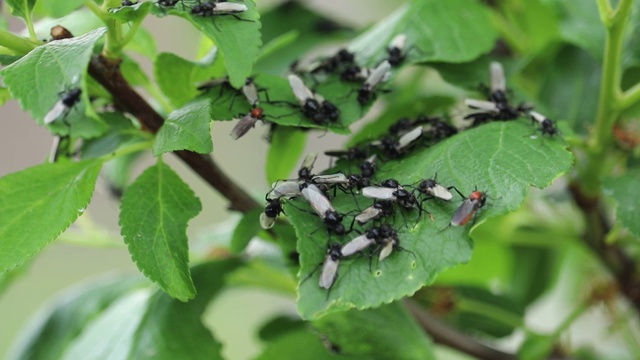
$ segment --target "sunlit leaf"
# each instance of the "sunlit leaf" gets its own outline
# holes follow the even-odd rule
[[[211,105],[210,100],[204,97],[200,97],[186,105],[182,108],[174,111],[170,114],[158,133],[154,145],[153,152],[156,157],[163,153],[178,150],[189,150],[200,153],[209,153],[213,151],[213,145],[210,133],[211,111]]]
[[[88,160],[76,163],[72,162],[45,164],[7,175],[0,179],[0,273],[10,270],[20,265],[39,251],[71,225],[85,210],[91,198],[99,171],[102,165],[102,160]]]
[[[128,187],[123,196],[120,214],[120,223],[123,235],[133,259],[141,271],[171,296],[182,301],[195,297],[195,290],[189,270],[188,241],[186,234],[187,222],[201,211],[201,203],[191,189],[169,167],[159,160],[157,164],[149,168],[138,177],[135,182]]]
[[[617,203],[617,220],[636,237],[640,237],[640,212],[637,206],[636,195],[638,187],[638,179],[640,179],[640,170],[632,170],[619,177],[606,179],[604,183],[605,191],[606,195]]]
[[[286,206],[286,210],[299,238],[298,245],[301,264],[298,308],[303,318],[315,318],[325,313],[352,308],[363,309],[376,306],[412,294],[421,287],[433,282],[438,273],[470,259],[473,244],[467,232],[473,226],[447,227],[454,212],[460,203],[458,199],[448,203],[428,200],[424,205],[434,218],[432,222],[427,215],[418,220],[416,212],[403,212],[395,216],[394,223],[399,233],[401,246],[411,251],[398,251],[382,262],[373,261],[370,270],[368,258],[343,259],[340,264],[339,277],[329,294],[318,286],[318,273],[311,274],[324,260],[328,239],[322,223],[316,215],[298,210],[292,206]],[[455,186],[465,195],[477,188],[489,195],[489,202],[479,213],[478,221],[514,210],[522,203],[530,185],[540,188],[546,187],[556,178],[569,169],[572,163],[572,155],[566,150],[562,139],[530,139],[531,127],[526,121],[490,124],[466,131],[430,148],[419,150],[399,161],[390,161],[381,165],[376,179],[396,178],[401,184],[412,184],[422,178],[431,178],[437,173],[439,182],[446,186]],[[347,213],[356,210],[353,197],[339,193],[333,202],[340,212]],[[368,206],[371,201],[358,196],[359,207]],[[332,235],[331,241],[346,242],[353,234],[341,239]],[[297,209],[306,207],[303,199],[295,199]],[[351,221],[351,216],[347,216],[346,225]],[[310,276],[309,281],[301,281]]]

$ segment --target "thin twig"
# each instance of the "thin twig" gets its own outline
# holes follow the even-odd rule
[[[587,196],[582,189],[577,183],[571,183],[569,188],[574,200],[584,214],[587,221],[587,229],[583,235],[583,239],[609,270],[616,279],[620,290],[634,306],[639,313],[640,311],[640,272],[634,261],[624,251],[624,250],[615,244],[608,244],[606,241],[606,236],[612,228],[602,208],[599,198]]]
[[[424,331],[430,335],[434,342],[453,348],[482,360],[514,360],[518,358],[515,355],[503,352],[483,344],[465,335],[446,324],[425,310],[413,300],[407,299],[404,302],[407,307]]]
[[[139,120],[144,130],[155,134],[164,123],[164,119],[127,83],[119,69],[119,62],[112,61],[100,56],[94,56],[89,65],[89,74],[101,84],[105,89],[111,93],[117,106],[128,112]],[[189,151],[183,150],[173,152],[202,178],[215,188],[218,192],[230,201],[230,209],[247,213],[260,205],[221,170],[211,157]]]

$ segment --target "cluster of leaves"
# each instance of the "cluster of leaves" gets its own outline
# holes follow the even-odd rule
[[[368,262],[357,259],[340,264],[340,278],[328,296],[314,281],[303,281],[324,258],[327,238],[317,217],[288,207],[290,224],[278,223],[271,233],[258,230],[259,208],[244,214],[230,241],[231,254],[240,254],[254,236],[277,245],[283,255],[276,259],[216,259],[191,266],[186,230],[188,222],[202,210],[199,198],[162,159],[163,154],[181,149],[208,155],[214,150],[210,133],[211,121],[231,120],[252,109],[237,92],[223,86],[200,92],[196,85],[209,79],[226,76],[231,87],[239,88],[250,75],[272,100],[296,102],[284,76],[292,61],[329,42],[350,40],[347,47],[362,65],[373,66],[386,56],[386,46],[395,35],[405,33],[410,53],[392,81],[380,115],[351,138],[352,145],[379,136],[400,116],[456,114],[455,104],[488,79],[488,63],[497,58],[505,63],[516,97],[532,103],[549,116],[562,120],[562,131],[572,143],[594,117],[603,40],[596,4],[561,0],[538,0],[490,7],[474,0],[413,0],[361,34],[342,27],[291,1],[260,14],[249,0],[241,21],[228,15],[212,18],[191,15],[189,9],[200,2],[186,0],[168,8],[150,0],[121,8],[117,1],[84,2],[90,9],[76,9],[83,1],[43,2],[9,0],[13,15],[24,18],[32,39],[16,38],[0,28],[0,44],[12,52],[0,56],[3,98],[16,98],[39,124],[64,91],[73,85],[82,88],[81,102],[67,116],[69,126],[57,121],[46,126],[54,134],[67,137],[79,148],[79,161],[70,156],[0,178],[0,283],[67,229],[87,209],[99,172],[108,164],[117,164],[109,179],[123,192],[120,216],[121,232],[134,262],[154,286],[140,278],[116,279],[90,285],[61,300],[16,351],[24,357],[78,358],[85,354],[119,354],[123,359],[201,354],[208,358],[221,358],[221,346],[199,320],[206,305],[223,288],[234,285],[258,287],[296,297],[301,319],[275,318],[261,329],[261,337],[268,345],[260,358],[290,358],[304,352],[310,358],[326,358],[327,349],[310,324],[343,356],[386,358],[433,358],[433,345],[399,300],[412,295],[414,301],[446,312],[446,321],[491,338],[505,337],[521,326],[526,308],[552,286],[560,271],[539,265],[558,261],[561,245],[549,245],[548,236],[576,237],[576,232],[561,235],[551,226],[527,234],[529,224],[498,217],[521,207],[530,187],[544,188],[570,169],[574,160],[563,138],[535,140],[528,120],[494,123],[468,130],[429,148],[418,149],[405,158],[381,163],[378,178],[395,178],[405,185],[438,174],[438,180],[468,193],[476,187],[489,194],[491,199],[474,226],[445,229],[458,203],[438,203],[429,208],[435,221],[422,221],[400,233],[401,245],[412,252],[398,252],[371,271]],[[340,123],[326,127],[305,119],[293,109],[261,101],[269,121],[277,124],[267,156],[267,179],[287,178],[301,157],[308,128],[350,134],[349,126],[369,111],[355,101],[356,86],[330,77],[315,89],[341,108]],[[115,106],[114,96],[87,74],[88,65],[98,55],[122,60],[120,71],[130,84],[145,89],[167,118],[155,137]],[[154,37],[141,25],[147,15],[183,17],[203,34],[200,59],[192,60],[157,51]],[[619,221],[634,236],[640,235],[633,199],[636,170],[604,183],[617,203]],[[549,353],[559,334],[540,335],[530,332],[521,351],[524,358]],[[54,22],[45,19],[33,25],[32,12],[53,16],[76,37],[40,44]],[[130,184],[129,170],[140,152],[151,150],[157,161]],[[155,84],[132,57],[133,52],[153,62]],[[636,75],[639,56],[629,52],[623,62],[625,74]],[[449,269],[468,262],[472,254],[491,263]],[[337,208],[355,208],[352,197],[337,198]],[[495,44],[500,41],[518,56],[511,56]],[[287,257],[298,252],[299,265]],[[401,72],[414,75],[407,79],[396,75]],[[498,281],[500,296],[491,291]],[[539,219],[529,210],[528,221]],[[426,288],[438,278],[440,286]],[[436,71],[449,86],[433,75]]]

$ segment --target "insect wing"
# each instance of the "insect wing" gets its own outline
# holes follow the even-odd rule
[[[530,111],[529,113],[533,120],[537,121],[539,123],[543,123],[546,118],[545,116],[539,113],[534,111]]]
[[[504,70],[502,65],[498,62],[492,62],[490,65],[490,71],[491,93],[498,91],[506,92],[506,80]]]
[[[452,218],[451,223],[452,226],[458,226],[465,225],[471,218],[478,208],[479,204],[478,201],[467,199],[465,199],[455,212]]]
[[[248,9],[246,5],[240,3],[226,2],[216,2],[213,11],[214,14],[220,14],[239,13],[244,12]]]
[[[385,243],[381,250],[380,249],[379,257],[379,261],[383,261],[385,259],[389,256],[390,256],[393,250],[393,239],[389,238],[386,238],[388,239],[384,239]]]
[[[301,168],[305,168],[309,170],[310,171],[312,170],[317,157],[317,154],[315,153],[311,153],[306,156],[302,164]]]
[[[67,111],[68,109],[61,100],[57,102],[45,116],[44,119],[44,124],[46,125],[51,123],[57,119]]]
[[[387,74],[390,73],[391,66],[389,62],[385,60],[379,66],[374,69],[366,80],[364,85],[369,87],[370,89],[374,88],[388,76]]]
[[[472,99],[465,99],[465,104],[471,108],[476,109],[480,109],[480,110],[496,112],[496,113],[500,111],[495,103],[488,101]]]
[[[268,229],[272,228],[276,221],[276,218],[274,218],[267,216],[263,211],[260,215],[260,224],[263,229]]]
[[[230,135],[235,141],[247,133],[250,129],[254,127],[258,119],[254,117],[250,114],[246,114],[242,119],[241,118],[231,131]]]
[[[411,131],[405,134],[401,137],[399,138],[398,143],[397,149],[399,150],[406,147],[416,140],[423,134],[423,130],[422,126],[418,126]]]
[[[390,44],[390,48],[396,48],[400,50],[401,50],[405,47],[406,39],[407,38],[406,34],[402,33],[397,35],[391,40]]]
[[[301,192],[303,196],[309,203],[314,210],[323,220],[327,211],[335,211],[335,209],[327,198],[320,190],[318,187],[312,184],[307,185]]]
[[[322,269],[320,276],[319,285],[320,287],[328,290],[332,287],[338,275],[339,260],[333,260],[332,255],[328,253],[323,264]]]
[[[375,206],[370,206],[362,211],[362,212],[355,217],[355,220],[359,222],[361,224],[363,224],[372,219],[374,219],[380,215],[381,211],[381,210],[374,207]]]
[[[361,235],[353,239],[343,246],[341,250],[342,256],[350,256],[356,253],[365,249],[374,243],[376,240],[369,238],[365,235]]]
[[[300,182],[296,181],[281,181],[273,184],[272,189],[267,195],[268,200],[278,199],[283,197],[288,199],[300,196],[301,195],[300,186]]]
[[[363,196],[380,200],[388,200],[392,201],[396,200],[396,196],[394,194],[398,189],[385,187],[369,186],[371,187],[366,187],[362,189],[362,194]]]
[[[250,104],[251,106],[255,106],[259,104],[259,98],[257,89],[254,83],[253,82],[249,82],[243,86],[242,89],[243,93]]]
[[[294,95],[302,106],[306,101],[307,99],[314,98],[313,94],[304,84],[301,78],[291,73],[288,77],[289,83]]]
[[[447,201],[451,200],[453,196],[451,192],[449,190],[442,186],[438,184],[437,183],[434,187],[430,188],[430,193],[431,191],[432,195],[443,200]]]
[[[317,175],[312,178],[312,181],[316,183],[325,184],[344,184],[349,182],[349,181],[345,174],[341,173],[336,173],[338,174],[321,175]]]

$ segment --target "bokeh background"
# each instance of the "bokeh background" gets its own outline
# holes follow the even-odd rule
[[[0,357],[4,357],[29,319],[49,301],[69,287],[97,277],[115,273],[138,273],[119,235],[118,220],[118,202],[110,196],[104,181],[99,180],[93,199],[82,220],[83,226],[91,228],[94,233],[117,243],[106,247],[86,246],[72,243],[73,236],[68,234],[47,247],[28,265],[23,267],[24,272],[7,290],[0,294]],[[258,353],[259,349],[253,330],[275,312],[295,312],[294,305],[288,300],[272,295],[246,290],[233,290],[220,296],[207,314],[206,321],[225,345],[224,352],[231,359],[247,358]],[[45,162],[50,151],[53,138],[46,129],[37,125],[16,101],[10,101],[0,109],[0,177]],[[235,143],[228,135],[233,124],[229,122],[216,122],[213,127],[214,158],[229,175],[244,187],[253,191],[259,199],[267,189],[264,167],[267,144],[262,140],[266,127],[259,127]],[[406,1],[364,0],[315,0],[302,2],[308,7],[326,14],[342,24],[362,29],[387,15]],[[180,173],[199,197],[203,205],[203,211],[190,222],[188,233],[191,240],[205,236],[213,227],[225,225],[231,215],[225,210],[226,204],[221,197],[172,156],[165,156],[170,166]],[[187,22],[171,17],[159,19],[149,16],[143,25],[155,35],[159,52],[171,52],[188,59],[195,58],[200,35]],[[332,134],[326,134],[321,139],[318,134],[309,137],[306,151],[318,151],[342,144],[344,139]],[[20,21],[10,18],[10,31],[22,31],[24,27]],[[279,1],[258,1],[258,8],[264,10],[276,5]],[[139,172],[153,161],[149,155],[140,161]],[[153,76],[150,65],[142,62],[149,77]],[[317,167],[322,168],[324,164],[320,161]],[[224,332],[215,330],[224,326]]]

